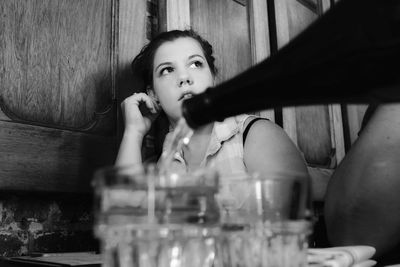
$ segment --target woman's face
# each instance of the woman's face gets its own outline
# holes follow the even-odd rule
[[[181,105],[184,99],[189,98],[194,95],[204,92],[207,88],[213,86],[214,82],[214,78],[207,62],[200,44],[194,38],[186,37],[163,43],[157,50],[154,57],[153,72],[153,89],[158,98],[163,109],[170,119],[172,123],[177,122],[182,115],[181,109]]]

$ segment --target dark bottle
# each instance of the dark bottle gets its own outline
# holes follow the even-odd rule
[[[394,0],[341,0],[325,14],[302,33],[274,55],[235,77],[215,87],[208,88],[205,92],[183,102],[182,109],[183,115],[190,127],[194,128],[216,120],[221,121],[227,117],[249,112],[265,109],[284,106],[338,103],[400,102],[400,1]]]

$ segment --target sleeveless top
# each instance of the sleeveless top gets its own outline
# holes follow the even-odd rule
[[[244,125],[247,119],[257,117],[254,115],[238,115],[240,116],[231,117],[226,119],[222,122],[215,122],[211,135],[210,141],[206,151],[206,153],[199,167],[202,168],[212,168],[218,171],[220,178],[220,182],[223,183],[225,179],[229,179],[229,177],[243,177],[248,173],[244,162],[243,147],[244,147],[243,140]],[[187,166],[182,153],[182,152],[175,154],[174,161],[171,167],[173,171],[179,171],[177,172],[187,171]],[[171,133],[169,133],[166,138],[166,139],[170,137]]]

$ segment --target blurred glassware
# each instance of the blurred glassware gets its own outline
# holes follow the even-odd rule
[[[306,220],[310,218],[312,209],[311,204],[310,179],[308,175],[300,173],[284,172],[279,173],[273,173],[266,175],[253,174],[235,175],[228,177],[221,177],[220,182],[220,191],[217,196],[218,201],[221,208],[221,222],[225,225],[229,224],[246,225],[262,222],[270,222],[292,220]]]
[[[309,221],[301,220],[295,221],[287,221],[261,224],[250,227],[236,228],[224,228],[219,240],[220,244],[220,251],[219,256],[223,266],[261,267],[303,267],[307,266],[308,237],[311,233],[311,228],[312,224]]]
[[[96,215],[95,228],[95,234],[101,241],[105,267],[158,266],[218,266],[217,247],[218,243],[216,239],[220,234],[219,219],[219,210],[215,197],[219,188],[218,177],[217,173],[209,170],[202,170],[189,174],[172,173],[159,175],[154,164],[149,166],[109,167],[98,170],[95,175],[93,182],[95,193],[95,211]]]
[[[221,209],[221,221],[222,231],[220,240],[221,250],[221,259],[224,266],[306,266],[306,259],[308,243],[308,238],[312,230],[312,223],[309,219],[311,214],[310,185],[309,177],[304,174],[284,172],[266,175],[246,175],[227,177],[221,177],[221,189],[218,198]]]

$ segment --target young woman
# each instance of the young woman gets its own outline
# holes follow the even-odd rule
[[[134,73],[142,79],[146,87],[146,93],[137,93],[125,99],[121,105],[125,119],[125,130],[116,161],[117,166],[142,163],[141,148],[144,137],[149,130],[153,117],[161,110],[166,113],[170,126],[170,134],[181,117],[181,105],[183,100],[204,91],[215,84],[215,76],[217,72],[212,53],[212,46],[193,31],[189,30],[183,31],[176,30],[162,33],[144,47],[140,53],[133,61]],[[256,172],[267,175],[273,173],[285,171],[307,174],[307,169],[302,156],[296,147],[281,128],[268,120],[257,120],[250,127],[244,140],[244,131],[255,117],[250,115],[243,115],[229,118],[222,122],[211,123],[196,130],[192,136],[188,145],[175,158],[171,168],[178,170],[191,171],[204,167],[213,167],[219,172],[222,180],[237,175]],[[147,116],[141,113],[140,104],[145,105],[150,111]]]

